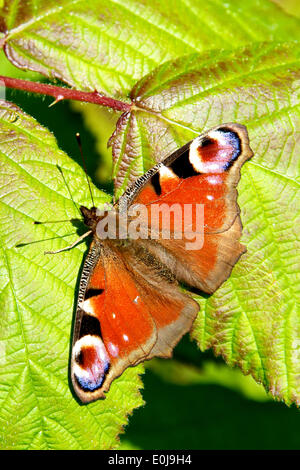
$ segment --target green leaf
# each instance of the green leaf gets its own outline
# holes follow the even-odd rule
[[[1,75],[6,75],[7,77],[20,78],[26,79],[29,80],[38,80],[43,78],[43,76],[39,74],[34,72],[30,72],[26,70],[22,70],[18,69],[11,64],[5,55],[3,50],[0,50],[0,67]]]
[[[279,5],[282,9],[288,13],[297,17],[300,18],[300,5],[298,0],[273,0],[274,2],[275,3]]]
[[[76,228],[70,223],[63,224],[33,225],[34,220],[69,219],[78,215],[57,165],[59,165],[77,204],[90,204],[85,175],[81,168],[59,150],[53,135],[14,105],[1,101],[0,106],[0,212],[1,262],[0,371],[0,449],[106,449],[117,446],[117,436],[127,421],[127,415],[143,403],[138,390],[142,386],[138,374],[142,371],[142,367],[127,370],[114,384],[105,401],[99,401],[88,406],[81,406],[72,395],[68,379],[68,365],[71,327],[74,308],[76,285],[86,245],[82,243],[72,250],[55,255],[44,255],[44,251],[65,247],[77,238]],[[94,196],[98,206],[111,198],[94,187]]]
[[[14,65],[39,72],[50,78],[57,78],[80,89],[104,91],[111,95],[126,95],[136,81],[163,62],[190,53],[223,48],[231,49],[253,42],[273,40],[281,41],[297,39],[299,35],[299,20],[284,14],[281,9],[267,0],[248,0],[244,3],[233,0],[181,0],[146,2],[139,0],[95,0],[87,4],[86,0],[69,1],[41,0],[27,1],[5,0],[0,19],[0,31],[6,34],[5,52]]]
[[[251,134],[251,145],[260,163],[265,154],[266,148],[272,138],[272,145],[268,153],[268,158],[276,159],[281,148],[282,140],[294,130],[287,116],[291,114],[297,116],[300,50],[297,42],[280,44],[261,43],[233,51],[214,51],[201,54],[194,54],[164,63],[137,83],[130,94],[133,104],[132,112],[121,115],[115,132],[109,141],[113,148],[115,185],[118,197],[134,179],[177,148],[203,131],[221,123],[236,121],[258,129]],[[296,176],[296,155],[294,151],[287,169],[286,160],[281,159],[277,164],[291,176]],[[280,114],[287,122],[279,122],[275,136],[271,127],[266,138],[260,127],[273,123]]]
[[[111,141],[115,163],[115,176],[119,195],[133,179],[201,131],[225,122],[239,122],[247,125],[251,146],[256,156],[243,167],[241,182],[238,187],[242,221],[244,226],[243,241],[248,250],[238,263],[229,279],[214,295],[207,299],[199,298],[201,309],[192,334],[202,350],[212,347],[217,355],[222,355],[229,365],[238,365],[245,374],[250,373],[275,396],[289,403],[300,403],[300,328],[297,300],[299,293],[299,266],[295,255],[299,246],[299,236],[295,228],[299,222],[299,156],[300,52],[297,43],[277,44],[265,43],[230,52],[224,51],[186,56],[164,64],[136,84],[130,95],[134,104],[132,112],[121,117]]]
[[[9,62],[9,61],[5,55],[3,50],[0,50],[0,67],[1,75],[9,76],[9,77],[33,80],[43,79],[43,76],[38,74],[39,73],[32,72],[25,70],[21,70],[13,66],[11,62]]]

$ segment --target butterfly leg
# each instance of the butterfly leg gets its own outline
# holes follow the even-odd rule
[[[76,240],[70,245],[64,248],[54,251],[45,251],[44,254],[54,254],[59,253],[65,251],[67,251],[73,248],[74,247],[84,239],[92,233],[92,230],[90,230],[84,234]]]

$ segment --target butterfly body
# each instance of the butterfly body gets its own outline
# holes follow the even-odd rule
[[[189,331],[199,310],[199,305],[187,294],[182,291],[180,283],[211,294],[228,278],[234,265],[245,250],[239,241],[242,228],[239,215],[236,186],[240,177],[240,168],[245,161],[252,156],[245,127],[237,124],[226,124],[201,135],[156,165],[134,183],[110,210],[80,207],[85,223],[93,233],[93,240],[82,271],[72,345],[71,374],[74,390],[82,402],[89,402],[104,397],[114,379],[127,368],[155,356],[170,357],[173,349],[183,334]],[[191,240],[193,236],[198,245]]]

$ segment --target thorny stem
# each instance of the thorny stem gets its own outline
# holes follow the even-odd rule
[[[11,88],[52,96],[55,100],[53,104],[64,99],[69,99],[92,103],[108,107],[117,111],[130,111],[131,107],[130,103],[123,102],[100,94],[96,91],[92,92],[85,92],[62,87],[19,79],[2,76],[0,74],[0,85]]]

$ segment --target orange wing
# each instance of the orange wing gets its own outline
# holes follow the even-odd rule
[[[237,201],[237,192],[236,187],[240,178],[240,171],[242,164],[252,156],[246,128],[242,125],[229,123],[213,129],[190,142],[148,172],[126,191],[119,202],[120,213],[128,208],[142,205],[148,207],[147,218],[144,222],[149,231],[149,239],[137,241],[170,268],[178,280],[209,293],[214,292],[229,276],[233,267],[246,248],[239,243],[242,229]],[[171,211],[170,226],[171,237],[165,237],[163,222],[166,212],[159,218],[153,215],[163,206],[167,208],[176,208],[181,210]],[[183,226],[183,218],[187,207],[192,214],[191,221]],[[198,236],[201,241],[200,248],[190,246],[192,236]],[[202,207],[203,217],[199,226],[196,219],[197,207]],[[156,235],[156,241],[151,236],[150,231]]]
[[[72,350],[71,371],[73,386],[81,401],[88,402],[104,397],[104,392],[108,390],[112,381],[117,377],[129,366],[135,365],[154,356],[167,357],[171,355],[173,348],[182,336],[190,329],[199,309],[198,303],[180,291],[177,281],[170,271],[149,253],[131,243],[121,243],[117,241],[107,241],[103,243],[94,240],[86,260],[81,279],[78,305]]]

